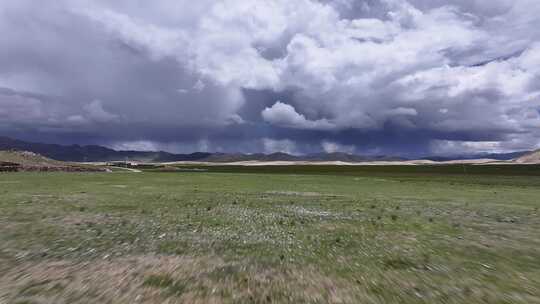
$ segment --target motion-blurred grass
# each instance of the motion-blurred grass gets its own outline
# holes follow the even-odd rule
[[[467,168],[467,174],[429,168],[414,172],[408,167],[359,168],[306,166],[276,167],[212,167],[207,172],[78,174],[74,173],[17,173],[0,175],[0,303],[302,303],[540,303],[540,179],[536,170],[505,166],[487,174]]]

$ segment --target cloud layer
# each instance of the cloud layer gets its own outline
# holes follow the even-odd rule
[[[533,0],[497,1],[425,0],[332,0],[262,1],[254,0],[186,1],[160,0],[135,4],[131,1],[60,0],[37,7],[33,0],[4,1],[0,6],[0,130],[3,135],[64,143],[95,143],[118,147],[166,149],[185,152],[197,150],[257,152],[286,151],[298,153],[326,151],[412,155],[469,151],[476,146],[493,152],[535,148],[540,145],[540,31],[540,2]]]

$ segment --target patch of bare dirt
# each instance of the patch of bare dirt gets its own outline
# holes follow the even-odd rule
[[[101,214],[81,213],[73,212],[59,218],[54,218],[50,220],[50,224],[63,226],[68,228],[78,226],[85,224],[87,225],[102,224],[110,224],[120,222],[120,218],[105,214]]]
[[[312,197],[323,196],[325,195],[317,192],[307,192],[287,191],[267,191],[266,194],[278,195],[291,196],[297,196]]]

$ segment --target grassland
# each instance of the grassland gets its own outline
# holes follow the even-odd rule
[[[409,168],[277,167],[247,168],[221,167],[201,168],[209,171],[188,171],[196,168],[189,166],[178,172],[108,173],[19,173],[0,174],[0,303],[473,303],[540,303],[540,172],[535,166],[479,169],[468,167]]]

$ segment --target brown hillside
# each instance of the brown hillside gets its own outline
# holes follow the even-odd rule
[[[0,151],[0,172],[38,171],[55,171],[78,172],[96,172],[105,171],[105,169],[91,166],[86,166],[58,161],[50,159],[35,153],[23,151]]]
[[[540,164],[540,150],[536,150],[536,151],[530,153],[516,159],[515,162],[523,164]]]

